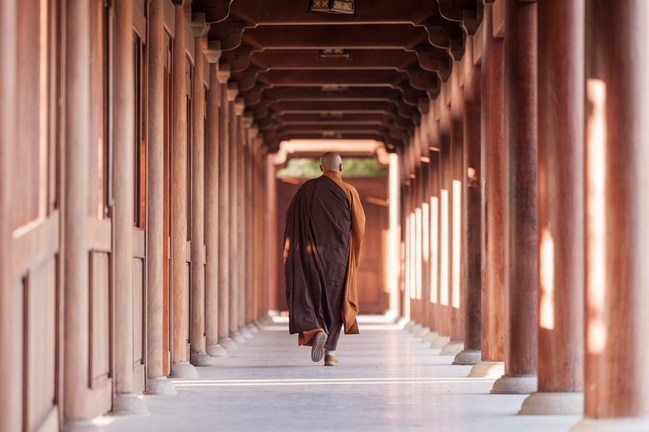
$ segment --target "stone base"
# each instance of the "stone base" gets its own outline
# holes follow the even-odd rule
[[[430,348],[433,349],[440,349],[446,345],[450,342],[450,337],[448,336],[438,336],[436,339],[431,342]]]
[[[537,391],[537,376],[513,376],[505,375],[495,381],[495,382],[490,393],[499,394],[528,394]]]
[[[238,331],[230,334],[230,338],[237,344],[243,344],[246,342],[246,338],[239,332]]]
[[[430,329],[427,327],[422,327],[415,335],[420,338],[422,338],[426,336],[426,335],[430,333]]]
[[[396,325],[404,330],[407,330],[408,326],[413,325],[414,325],[414,322],[411,321],[404,317],[398,317],[395,321],[395,323]]]
[[[414,325],[408,328],[408,332],[413,333],[411,334],[415,335],[422,329],[422,325],[418,323],[415,323]]]
[[[431,331],[425,335],[421,338],[423,342],[431,342],[438,338],[439,337],[439,333],[436,331]]]
[[[237,348],[236,344],[232,339],[228,337],[223,337],[225,338],[219,338],[219,345],[221,345],[224,349],[229,350],[233,350]]]
[[[416,325],[417,324],[413,321],[412,320],[408,320],[405,324],[403,328],[405,330],[410,332],[412,327]]]
[[[457,365],[474,365],[480,362],[481,358],[481,351],[479,350],[464,349],[456,355],[454,359],[452,364]]]
[[[116,393],[113,397],[113,403],[111,415],[120,416],[146,416],[150,414],[143,400],[133,393]]]
[[[205,352],[199,352],[195,353],[191,353],[191,357],[190,360],[191,364],[197,367],[205,367],[214,366],[214,359]]]
[[[584,418],[578,423],[570,429],[570,432],[609,432],[613,431],[618,432],[645,432],[649,430],[649,417],[644,416],[642,417],[627,417],[600,419]]]
[[[464,349],[464,343],[461,341],[451,341],[441,348],[440,355],[450,355],[454,356],[456,355]]]
[[[145,393],[151,395],[163,395],[176,394],[175,388],[172,382],[168,378],[164,376],[149,378],[146,379],[146,389]]]
[[[91,421],[93,420],[68,420],[63,423],[61,431],[64,432],[102,432],[105,430]]]
[[[173,362],[171,370],[171,377],[176,378],[184,378],[189,379],[194,378],[198,378],[198,374],[196,369],[193,365],[188,362]]]
[[[504,367],[504,362],[495,362],[481,361],[473,366],[468,376],[478,378],[498,378],[503,376],[505,372]]]
[[[239,332],[245,339],[251,339],[253,336],[252,332],[249,330],[247,326],[243,327],[240,327]]]
[[[214,357],[226,357],[227,355],[227,351],[219,344],[215,344],[217,345],[213,345],[207,346],[206,351],[209,356]]]
[[[520,415],[583,415],[584,407],[584,395],[580,392],[535,392],[525,399],[519,412]]]
[[[250,323],[247,327],[248,329],[253,335],[259,332],[259,330],[258,326],[254,323]]]

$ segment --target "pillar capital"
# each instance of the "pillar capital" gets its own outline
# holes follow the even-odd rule
[[[235,99],[235,114],[238,116],[242,116],[245,109],[245,103],[243,98],[239,97]],[[245,124],[246,118],[244,118],[244,125],[246,125],[246,127],[249,127],[251,123],[249,124]],[[230,90],[229,88],[228,91]]]
[[[217,77],[220,84],[225,84],[227,83],[229,79],[231,74],[230,71],[230,65],[228,64],[220,64],[219,62],[219,69],[218,67]]]
[[[210,24],[206,23],[205,18],[205,13],[192,13],[192,21],[190,25],[192,32],[195,38],[200,38],[206,36],[210,28]]]
[[[238,87],[237,83],[229,82],[228,81],[226,94],[228,102],[234,102],[238,94]]]
[[[222,53],[220,41],[208,41],[207,47],[204,51],[205,57],[208,62],[212,64],[216,63],[218,65]]]

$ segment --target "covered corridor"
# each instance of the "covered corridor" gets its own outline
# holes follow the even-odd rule
[[[644,0],[399,0],[272,0],[0,0],[0,384],[0,431],[175,430],[199,429],[252,430],[289,428],[355,429],[482,428],[486,430],[649,431],[649,325],[644,318],[649,300],[649,209],[644,171],[649,164],[649,3]],[[343,178],[358,189],[367,214],[367,233],[359,270],[361,335],[341,338],[340,366],[326,369],[308,362],[308,355],[286,332],[282,258],[284,210],[298,185],[311,175],[292,169],[299,159],[307,166],[327,149],[340,152],[344,160]],[[329,426],[312,418],[326,401],[340,414]]]

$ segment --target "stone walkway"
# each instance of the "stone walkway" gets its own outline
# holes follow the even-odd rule
[[[342,336],[337,351],[338,367],[325,367],[311,362],[309,349],[296,346],[296,337],[288,335],[286,324],[280,320],[265,326],[245,344],[230,352],[227,358],[219,359],[216,367],[199,369],[200,380],[174,380],[178,394],[169,396],[144,396],[151,415],[146,417],[106,417],[98,420],[106,431],[192,431],[409,431],[413,430],[498,432],[509,431],[567,431],[579,420],[579,416],[516,416],[525,395],[489,395],[493,379],[467,378],[470,366],[451,366],[452,356],[439,356],[439,350],[430,350],[429,345],[395,325],[376,317],[363,317],[360,335]]]

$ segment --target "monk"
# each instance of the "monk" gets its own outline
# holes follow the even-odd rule
[[[337,366],[335,351],[343,325],[346,334],[359,334],[356,318],[359,310],[356,279],[365,227],[365,215],[358,193],[354,187],[342,181],[341,176],[343,169],[342,159],[337,153],[328,152],[321,155],[320,164],[322,176],[306,181],[296,193],[286,214],[286,226],[284,238],[284,257],[287,301],[289,313],[289,334],[299,333],[298,344],[311,346],[311,360],[319,363],[324,356],[326,366]]]

